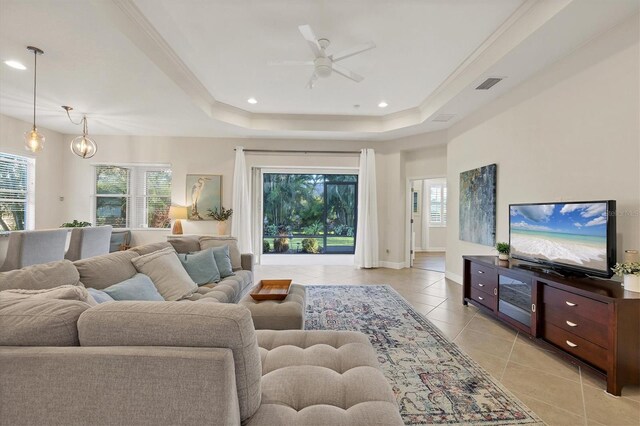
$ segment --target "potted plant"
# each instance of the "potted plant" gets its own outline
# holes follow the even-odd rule
[[[616,263],[612,269],[612,270],[616,275],[624,277],[624,281],[623,285],[625,289],[631,291],[636,292],[640,292],[640,262],[625,262],[623,263]]]
[[[69,228],[84,227],[88,227],[92,226],[91,223],[83,221],[79,221],[74,219],[72,222],[67,222],[62,224],[61,227],[64,228]]]
[[[510,248],[510,244],[505,242],[498,242],[496,245],[496,250],[497,250],[499,254],[498,253],[499,260],[509,260]]]
[[[220,210],[216,209],[213,210],[209,209],[208,216],[219,222],[217,223],[218,235],[226,235],[227,226],[226,221],[231,217],[233,213],[233,209],[225,209],[222,205]]]

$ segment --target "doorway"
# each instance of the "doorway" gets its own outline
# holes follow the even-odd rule
[[[446,177],[415,179],[410,179],[410,209],[409,214],[410,230],[409,239],[410,267],[444,273],[445,269],[447,213],[446,209],[447,201],[447,188]]]

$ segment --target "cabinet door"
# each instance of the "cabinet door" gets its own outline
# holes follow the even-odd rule
[[[502,273],[498,275],[497,304],[498,316],[518,328],[530,334],[535,335],[534,294],[534,286],[531,278],[517,275],[505,274]]]

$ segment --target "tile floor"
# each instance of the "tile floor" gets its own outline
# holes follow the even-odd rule
[[[256,266],[256,278],[293,278],[295,282],[302,284],[390,284],[418,310],[476,361],[550,425],[640,425],[640,387],[624,387],[622,397],[614,397],[604,392],[604,381],[542,349],[517,332],[482,314],[472,306],[464,307],[461,302],[462,286],[445,278],[443,273],[417,269],[393,270],[389,269],[359,270],[346,266]]]
[[[422,269],[440,272],[445,272],[445,252],[417,252],[413,263],[413,267],[418,269]]]

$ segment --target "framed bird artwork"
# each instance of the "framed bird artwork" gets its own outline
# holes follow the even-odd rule
[[[222,198],[222,175],[214,175],[188,174],[186,178],[186,194],[188,209],[188,220],[214,220],[208,214],[210,210],[220,210]]]

